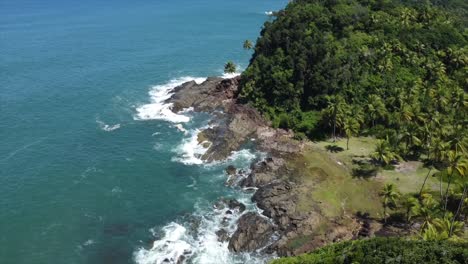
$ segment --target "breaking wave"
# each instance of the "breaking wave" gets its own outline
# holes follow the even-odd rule
[[[199,84],[206,80],[206,78],[184,77],[174,79],[164,84],[160,85],[153,86],[149,92],[150,98],[151,103],[142,105],[136,108],[137,112],[133,119],[140,120],[163,120],[175,123],[182,123],[190,121],[190,117],[185,115],[172,112],[171,108],[173,104],[164,102],[171,97],[173,88],[182,85],[182,84],[193,80]]]

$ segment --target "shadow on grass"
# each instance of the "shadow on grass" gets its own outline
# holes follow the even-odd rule
[[[325,149],[330,152],[335,153],[341,152],[344,151],[344,148],[340,147],[336,145],[329,145],[325,146]]]

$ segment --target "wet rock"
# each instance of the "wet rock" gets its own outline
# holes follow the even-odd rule
[[[237,171],[237,170],[233,165],[229,165],[225,170],[228,175],[235,175]]]
[[[267,245],[274,231],[273,225],[265,218],[254,212],[250,212],[243,215],[238,221],[238,227],[237,229],[229,241],[229,245],[228,246],[229,250],[236,252],[251,252],[259,249]]]
[[[226,213],[227,214],[231,215],[232,214],[234,213],[230,210],[227,210]]]
[[[218,238],[218,241],[221,242],[225,242],[229,240],[229,234],[225,229],[221,229],[215,232]]]
[[[176,263],[178,264],[182,264],[185,263],[186,257],[185,255],[181,255],[181,257],[180,255]]]
[[[243,187],[260,187],[275,181],[282,178],[280,169],[284,166],[284,159],[270,157],[262,161],[256,163],[251,166],[251,173],[244,179],[239,184]]]
[[[246,208],[246,206],[242,203],[234,199],[231,199],[227,201],[228,207],[233,210],[236,209],[240,211],[238,212],[243,212]]]
[[[291,222],[295,217],[299,219],[296,210],[296,206],[297,198],[292,190],[293,188],[291,184],[286,182],[276,182],[260,187],[252,197],[252,201],[256,202],[258,207],[263,210],[263,214],[268,217],[273,218],[276,224],[278,224],[280,228],[285,229],[289,226]]]
[[[224,79],[217,77],[210,77],[200,85],[193,81],[185,83],[173,89],[173,95],[165,103],[173,103],[172,111],[178,112],[186,108],[193,107],[195,111],[213,111],[219,108],[223,108],[226,100],[232,100],[238,95],[238,82],[241,77],[237,77],[229,79]]]

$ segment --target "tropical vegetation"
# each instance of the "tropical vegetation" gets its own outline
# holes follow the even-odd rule
[[[351,241],[334,244],[300,256],[274,260],[271,264],[330,264],[359,263],[363,264],[368,263],[377,264],[392,263],[411,264],[415,263],[436,264],[464,264],[468,258],[468,244],[465,242],[429,241],[411,240],[399,238],[374,238],[374,239]]]

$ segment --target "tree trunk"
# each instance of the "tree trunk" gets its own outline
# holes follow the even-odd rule
[[[467,189],[467,185],[465,185],[464,188],[462,196],[460,201],[456,212],[451,221],[449,235],[450,238],[453,234],[453,225],[460,212],[463,205],[466,194]]]
[[[425,179],[421,187],[419,194],[419,198],[421,198],[421,196],[423,189],[430,174],[432,170],[432,167],[431,167],[425,178]]]
[[[448,183],[445,194],[445,198],[444,211],[444,216],[447,210],[448,198],[448,194],[450,186],[452,179],[453,173],[453,169],[451,174],[450,174]]]
[[[387,222],[386,211],[386,206],[384,206],[383,210],[384,208],[384,224],[388,223]]]
[[[334,117],[333,126],[333,142],[336,142],[336,116]]]
[[[439,184],[440,194],[441,204],[443,200],[442,185],[442,173],[438,173],[440,174],[439,177]]]

